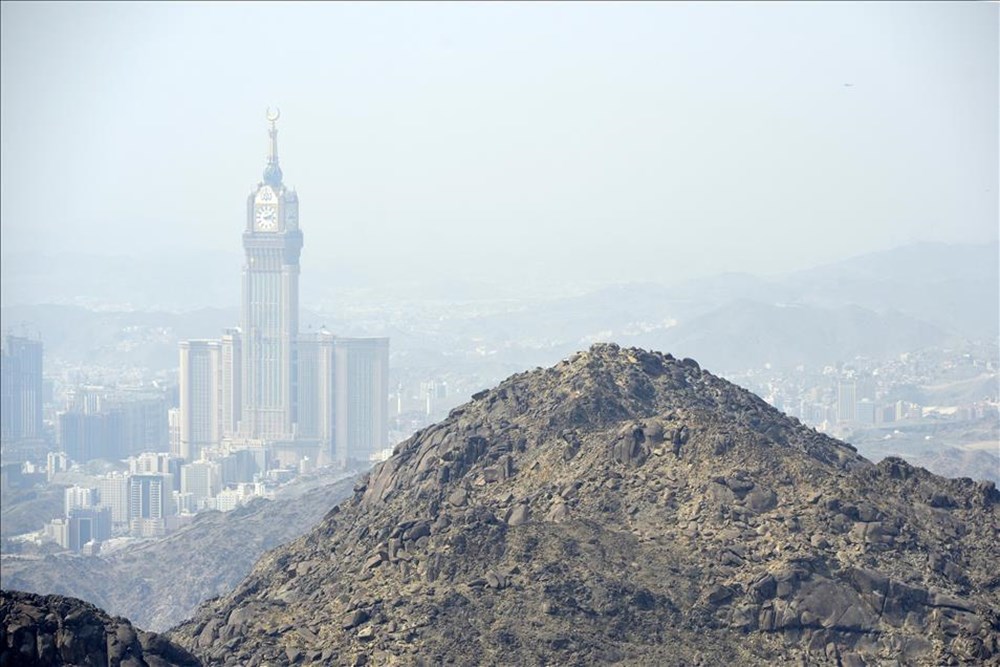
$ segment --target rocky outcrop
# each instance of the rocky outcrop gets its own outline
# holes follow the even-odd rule
[[[996,574],[1000,495],[990,483],[943,479],[893,458],[874,466],[850,446],[805,427],[743,390],[710,374],[692,360],[600,344],[549,369],[515,375],[403,443],[307,536],[267,554],[232,594],[204,605],[195,618],[174,629],[171,636],[211,664],[725,664],[790,664],[865,665],[897,660],[907,664],[987,664],[1000,662],[1000,579]]]
[[[46,596],[3,590],[0,594],[0,666],[21,666],[78,665],[136,667],[196,666],[201,664],[195,657],[163,636],[137,629],[124,619],[111,617],[101,610],[81,600],[52,595]]]

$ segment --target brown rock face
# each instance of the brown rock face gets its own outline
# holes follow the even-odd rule
[[[0,592],[0,665],[9,666],[90,665],[94,666],[117,665],[136,667],[196,666],[201,664],[194,656],[162,636],[136,629],[125,619],[111,617],[99,609],[80,600],[53,595],[47,596],[5,590]]]
[[[197,616],[171,633],[210,664],[656,664],[882,664],[974,664],[1000,662],[1000,580],[996,573],[1000,495],[992,485],[940,478],[896,459],[873,465],[847,446],[788,419],[755,396],[700,369],[695,361],[602,344],[548,369],[515,375],[406,441],[310,534],[268,554],[233,594],[204,605]]]

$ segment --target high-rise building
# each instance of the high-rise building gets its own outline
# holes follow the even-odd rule
[[[870,425],[875,423],[876,411],[876,404],[868,397],[858,401],[855,407],[855,420],[860,424]]]
[[[67,519],[63,518],[58,518],[48,522],[44,526],[44,537],[57,543],[64,548],[69,548],[69,523]]]
[[[334,347],[336,338],[328,332],[322,330],[320,333],[301,337],[299,344],[299,361],[297,407],[297,436],[302,439],[317,440],[328,450],[334,438],[334,368],[335,360]]]
[[[110,509],[106,508],[75,508],[69,512],[67,517],[68,529],[68,542],[66,547],[74,551],[80,551],[86,543],[93,541],[101,542],[110,538],[112,526]]]
[[[219,463],[205,461],[199,461],[181,466],[181,479],[180,494],[192,494],[197,508],[201,508],[206,501],[216,496],[221,490],[221,472]]]
[[[64,452],[48,452],[46,459],[47,482],[51,482],[54,476],[59,473],[65,472],[69,467],[69,459]]]
[[[125,474],[116,472],[107,474],[104,478],[98,479],[96,484],[98,507],[108,507],[111,515],[111,520],[114,525],[123,525],[129,522],[129,477]]]
[[[144,451],[163,451],[169,444],[167,399],[162,390],[145,388],[116,389],[104,387],[84,386],[76,389],[66,411],[57,414],[57,441],[65,453],[74,461],[83,462],[97,458],[119,459]]]
[[[129,470],[131,474],[148,474],[171,473],[171,457],[169,453],[163,452],[144,452],[128,459]]]
[[[179,515],[194,514],[198,512],[201,508],[198,501],[193,494],[176,491],[173,494],[176,507]]]
[[[837,418],[839,422],[852,422],[856,420],[857,395],[857,383],[853,380],[842,380],[838,382],[837,395]]]
[[[91,414],[76,411],[59,413],[58,418],[57,440],[62,451],[73,461],[84,462],[97,458],[118,459],[128,455],[128,449],[124,439],[123,415],[121,411],[114,410],[109,412],[99,412]]]
[[[167,413],[169,450],[171,454],[176,457],[181,458],[180,435],[180,408],[170,408]]]
[[[104,407],[105,397],[109,390],[103,386],[87,385],[77,387],[71,391],[68,410],[72,412],[79,412],[85,414],[95,414],[101,412]]]
[[[64,490],[64,506],[65,514],[68,518],[72,510],[80,508],[84,509],[94,507],[97,503],[97,494],[96,489],[83,487],[75,485]]]
[[[123,447],[123,455],[135,454],[145,451],[162,451],[168,447],[169,440],[167,400],[162,391],[137,390],[119,391],[104,401],[105,411],[120,413],[120,424]]]
[[[259,465],[253,451],[249,449],[240,449],[231,451],[228,455],[216,458],[222,485],[253,482],[258,474],[265,472]]]
[[[180,343],[180,439],[179,456],[188,461],[197,460],[203,449],[219,443],[221,437],[219,418],[219,375],[221,346],[218,340],[188,340]]]
[[[241,435],[249,439],[290,440],[294,438],[298,328],[298,299],[299,259],[304,239],[298,223],[298,199],[295,192],[284,185],[278,157],[276,115],[268,115],[270,121],[268,158],[263,177],[248,197],[246,226],[243,236],[244,258],[241,315],[241,400],[242,406]]]
[[[334,397],[335,433],[332,452],[333,460],[343,465],[353,462],[366,462],[388,446],[388,403],[388,358],[389,340],[385,338],[337,338],[334,342]]]
[[[241,505],[246,499],[246,495],[239,489],[225,489],[218,494],[215,498],[215,509],[224,512],[232,511]]]
[[[41,341],[15,336],[7,336],[4,348],[0,354],[0,439],[6,442],[24,439],[36,439],[43,437],[43,391],[42,368],[43,347]]]
[[[221,341],[220,376],[219,380],[221,432],[223,438],[232,438],[238,434],[242,408],[241,394],[242,390],[242,354],[241,335],[239,329],[229,329],[224,332]]]
[[[145,537],[162,535],[165,530],[165,517],[172,512],[172,483],[168,475],[134,475],[129,478],[129,500],[128,507],[130,528],[134,535]]]

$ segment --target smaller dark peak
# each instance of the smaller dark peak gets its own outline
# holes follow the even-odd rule
[[[1000,494],[994,482],[986,480],[975,481],[970,478],[945,478],[934,474],[924,468],[915,466],[896,456],[889,456],[872,466],[871,475],[893,481],[896,487],[894,493],[903,495],[936,508],[952,508],[956,507],[989,506],[1000,504]]]
[[[0,665],[125,664],[195,666],[202,663],[187,651],[160,635],[135,628],[127,619],[109,616],[106,612],[83,600],[56,595],[40,595],[18,591],[0,590],[0,627],[4,628],[7,641],[0,643]]]

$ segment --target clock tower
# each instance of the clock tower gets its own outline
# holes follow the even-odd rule
[[[298,226],[298,198],[294,191],[285,187],[278,157],[276,122],[280,114],[268,112],[269,130],[269,149],[262,181],[255,186],[248,197],[246,226],[243,236],[245,263],[243,269],[241,319],[242,341],[241,345],[242,365],[240,434],[246,438],[270,441],[291,440],[295,437],[296,410],[299,260],[304,238]]]

